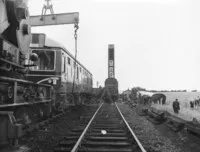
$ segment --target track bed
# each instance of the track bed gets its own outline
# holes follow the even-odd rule
[[[108,104],[104,103],[96,112],[95,114],[83,132],[73,149],[72,152],[78,151],[83,152],[109,152],[130,152],[134,151],[139,152],[145,152],[145,151],[141,144],[135,135],[126,122],[126,121],[121,114],[119,109],[118,108],[115,104]]]

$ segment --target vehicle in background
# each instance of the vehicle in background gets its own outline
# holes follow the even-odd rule
[[[64,108],[71,104],[75,105],[84,102],[84,99],[92,93],[92,75],[90,71],[85,68],[79,61],[75,60],[74,56],[64,47],[59,43],[47,38],[45,34],[38,34],[34,33],[36,34],[32,34],[31,53],[37,54],[39,60],[35,61],[30,60],[30,64],[35,66],[30,67],[27,76],[30,81],[33,81],[38,84],[45,84],[52,85],[52,92],[54,96],[52,104],[57,108]]]

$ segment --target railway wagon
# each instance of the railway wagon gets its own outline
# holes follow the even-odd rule
[[[105,101],[110,102],[115,102],[118,98],[118,83],[117,79],[113,78],[107,78],[105,81]]]
[[[104,89],[105,95],[104,97],[106,102],[115,102],[118,98],[118,82],[116,78],[115,77],[115,60],[114,55],[115,49],[114,44],[109,44],[108,47],[108,77],[105,81],[105,87]]]
[[[72,104],[79,104],[86,99],[87,95],[92,94],[92,75],[89,70],[86,69],[79,61],[75,61],[75,57],[65,48],[60,44],[50,39],[44,34],[38,33],[34,33],[36,34],[32,34],[31,53],[37,54],[38,60],[34,62],[32,61],[28,64],[32,64],[34,66],[29,68],[30,72],[26,75],[30,81],[33,81],[38,84],[48,84],[53,86],[52,91],[54,95],[53,99],[53,103],[57,109],[64,108]]]
[[[35,59],[29,51],[30,40],[31,33],[31,29],[29,12],[26,1],[14,0],[0,0],[0,146],[6,144],[13,139],[21,136],[20,130],[23,130],[23,125],[36,121],[36,119],[40,117],[40,111],[43,111],[46,116],[50,113],[50,108],[51,97],[50,90],[51,86],[46,84],[38,84],[28,80],[25,75],[28,71],[27,67],[29,66],[26,61],[30,59]],[[40,90],[47,92],[42,97]]]

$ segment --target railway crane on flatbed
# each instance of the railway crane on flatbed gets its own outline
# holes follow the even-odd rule
[[[37,61],[37,55],[30,52],[31,32],[31,26],[59,25],[60,24],[75,24],[75,28],[79,27],[78,26],[78,19],[79,13],[70,13],[58,14],[44,15],[49,8],[53,14],[53,9],[50,0],[46,0],[46,4],[43,8],[42,15],[38,16],[30,16],[26,0],[0,0],[0,123],[0,146],[10,143],[11,144],[17,144],[17,139],[23,135],[24,126],[32,122],[37,121],[35,117],[48,117],[51,113],[52,106],[51,103],[52,96],[51,91],[52,85],[40,83],[36,83],[27,79],[26,75],[30,66],[29,61]]]

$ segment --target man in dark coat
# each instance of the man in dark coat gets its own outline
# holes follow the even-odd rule
[[[177,113],[177,115],[180,109],[180,105],[178,99],[176,99],[173,103],[173,107],[174,113]]]
[[[190,106],[193,110],[194,106],[194,102],[190,101]]]

